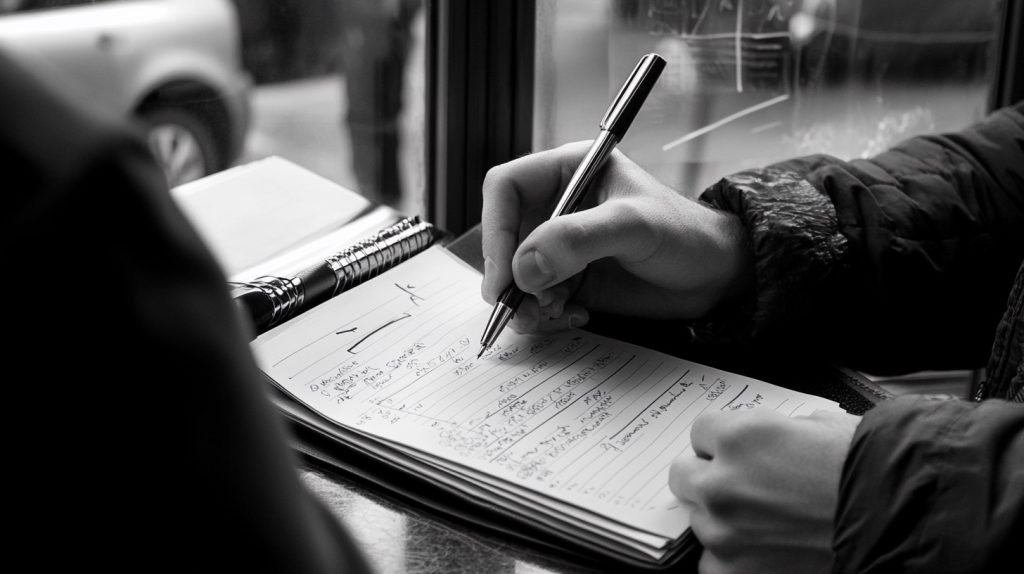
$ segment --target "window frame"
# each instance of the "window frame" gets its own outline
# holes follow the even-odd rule
[[[457,235],[479,223],[482,204],[482,183],[489,168],[531,151],[535,44],[535,0],[504,0],[500,2],[465,0],[427,0],[427,57],[426,196],[427,218],[442,229]]]
[[[1020,68],[1024,63],[1024,44],[1021,39],[1024,32],[1024,0],[1003,0],[1003,26],[996,41],[997,45],[994,51],[994,72],[989,104],[991,111],[1024,100],[1024,74]]]

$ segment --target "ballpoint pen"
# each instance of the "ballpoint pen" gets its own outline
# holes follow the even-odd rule
[[[665,67],[666,61],[657,54],[651,53],[642,57],[612,102],[599,125],[599,133],[570,180],[552,214],[551,219],[575,211],[583,198],[589,183],[622,138]],[[477,359],[492,346],[501,332],[516,312],[526,294],[512,282],[499,296],[481,338],[481,348]]]

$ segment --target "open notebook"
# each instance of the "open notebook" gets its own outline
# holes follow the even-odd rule
[[[833,402],[579,330],[525,337],[507,329],[492,348],[477,360],[479,338],[491,309],[479,298],[481,275],[442,247],[433,247],[393,269],[326,302],[257,338],[252,345],[262,370],[284,394],[278,405],[292,418],[344,444],[408,472],[446,486],[544,528],[573,545],[590,548],[631,565],[665,565],[694,547],[686,513],[667,488],[668,467],[675,456],[690,454],[689,431],[693,419],[704,411],[770,408],[795,416],[819,409],[842,410]]]
[[[837,403],[673,357],[582,330],[527,338],[507,329],[488,353],[477,359],[480,337],[491,310],[479,297],[481,274],[463,260],[479,265],[479,236],[474,231],[443,247],[435,246],[260,335],[251,345],[270,384],[275,405],[293,424],[293,447],[311,460],[346,472],[416,505],[505,540],[523,542],[577,564],[595,565],[612,571],[669,569],[696,558],[698,546],[688,529],[688,518],[667,489],[667,468],[675,456],[689,454],[689,424],[701,411],[770,408],[790,414],[840,408]],[[245,282],[266,274],[285,276],[368,238],[404,217],[286,160],[272,156],[174,189],[174,196],[210,246],[232,281]],[[862,412],[874,401],[860,381],[832,372],[813,375],[813,385],[798,386],[839,400],[847,411]]]

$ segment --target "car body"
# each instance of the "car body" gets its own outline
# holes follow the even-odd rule
[[[241,65],[240,34],[236,11],[230,0],[0,0],[0,48],[34,67],[47,67],[50,74],[77,83],[81,91],[105,110],[141,121],[152,149],[163,168],[172,187],[228,167],[240,156],[249,125],[251,80]]]

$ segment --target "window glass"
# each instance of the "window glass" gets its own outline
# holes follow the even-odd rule
[[[172,185],[182,184],[207,174],[272,155],[279,155],[371,198],[410,212],[422,213],[424,105],[424,0],[0,0],[0,49],[82,91],[89,101],[141,124]]]
[[[667,183],[692,196],[725,174],[798,155],[825,153],[846,159],[870,156],[912,135],[960,128],[985,115],[1001,1],[989,0],[538,0],[534,148],[544,149],[570,141],[592,138],[606,106],[641,55],[655,50],[668,60],[667,69],[619,148]]]
[[[252,99],[253,122],[243,161],[277,154],[372,198],[412,213],[423,213],[425,68],[423,0],[236,0],[242,29],[243,60],[255,83]]]

